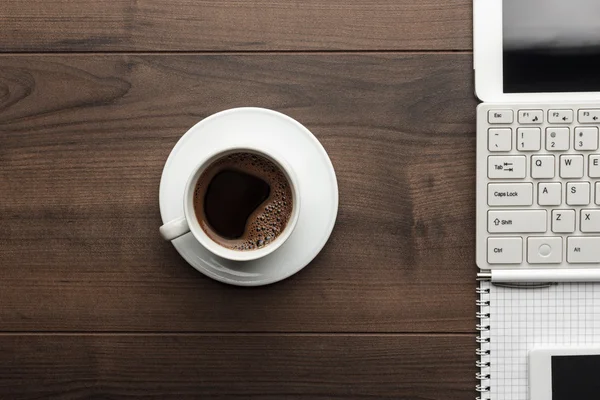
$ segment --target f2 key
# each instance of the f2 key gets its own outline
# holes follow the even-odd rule
[[[548,122],[554,124],[571,124],[574,119],[574,114],[573,110],[568,110],[549,110],[548,115]]]

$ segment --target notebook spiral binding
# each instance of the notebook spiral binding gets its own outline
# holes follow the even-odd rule
[[[480,395],[475,399],[480,400],[490,400],[490,331],[490,289],[486,286],[490,284],[482,281],[480,287],[476,290],[479,295],[479,299],[475,302],[480,309],[476,314],[479,324],[475,325],[478,332],[476,340],[479,345],[476,352],[480,359],[475,364],[480,371],[476,374],[476,378],[481,382],[476,386],[476,390]]]

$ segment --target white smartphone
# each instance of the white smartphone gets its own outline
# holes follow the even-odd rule
[[[529,352],[529,380],[530,400],[595,400],[600,399],[600,346],[592,346],[588,347],[574,346],[572,347],[558,347],[552,348],[548,347],[536,348]]]

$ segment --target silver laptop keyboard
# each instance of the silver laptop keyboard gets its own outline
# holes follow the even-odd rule
[[[510,268],[580,268],[600,266],[600,157],[599,144],[600,106],[594,107],[589,105],[550,107],[527,105],[512,107],[484,104],[478,107],[477,156],[477,263],[481,269]]]

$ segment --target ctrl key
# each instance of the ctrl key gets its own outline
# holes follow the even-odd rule
[[[521,264],[523,260],[523,241],[521,237],[489,237],[487,240],[487,258],[489,264]]]

